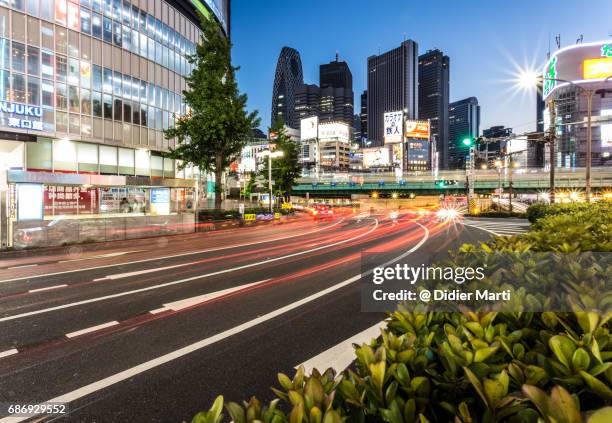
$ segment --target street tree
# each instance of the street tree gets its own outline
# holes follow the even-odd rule
[[[283,156],[272,159],[272,179],[274,182],[274,193],[278,196],[282,196],[286,197],[290,195],[293,186],[301,174],[301,167],[299,163],[299,146],[297,142],[293,141],[287,133],[286,129],[281,121],[276,121],[269,130],[270,138],[270,143],[272,151],[283,151]],[[267,180],[269,175],[268,170],[268,160],[264,160],[264,165],[260,171],[260,176]]]
[[[203,34],[194,54],[186,57],[193,66],[193,71],[186,79],[187,88],[183,93],[187,113],[179,118],[175,126],[165,130],[166,139],[176,139],[176,146],[170,149],[169,157],[180,161],[180,168],[190,165],[197,166],[203,171],[212,172],[215,177],[215,209],[221,209],[223,173],[239,155],[248,138],[260,122],[256,111],[250,113],[246,112],[247,96],[239,92],[235,74],[239,68],[231,64],[231,43],[221,32],[219,25],[213,20],[200,15]]]

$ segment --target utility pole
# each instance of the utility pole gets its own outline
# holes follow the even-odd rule
[[[554,100],[549,101],[549,114],[550,118],[549,127],[549,157],[550,173],[549,171],[550,180],[549,184],[550,190],[549,199],[551,204],[555,204],[555,149],[556,127],[556,112]]]
[[[595,91],[591,90],[586,91],[587,101],[587,137],[586,154],[585,197],[587,203],[590,202],[591,192],[591,181],[592,149],[592,101],[594,92]]]
[[[512,159],[512,154],[510,154],[509,157],[508,167],[509,171],[509,212],[512,213],[513,211],[512,199],[513,195],[513,167],[514,163]]]

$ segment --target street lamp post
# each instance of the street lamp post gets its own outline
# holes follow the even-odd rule
[[[268,157],[268,177],[269,199],[269,212],[272,213],[273,211],[273,204],[272,200],[273,196],[272,177],[272,158],[277,158],[283,156],[283,151],[274,151],[268,150],[262,152],[263,155]]]

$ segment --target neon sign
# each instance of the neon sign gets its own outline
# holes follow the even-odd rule
[[[612,57],[612,45],[610,44],[606,44],[601,47],[601,56],[604,57]]]
[[[42,117],[42,108],[37,106],[32,106],[16,103],[1,101],[0,104],[0,112],[12,114],[20,116],[20,117],[8,117],[8,126],[13,128],[37,130],[42,131],[43,129],[43,123],[40,121],[27,119],[27,117],[33,117],[38,118]],[[24,120],[21,116],[26,117]]]

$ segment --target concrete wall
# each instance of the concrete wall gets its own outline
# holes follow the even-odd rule
[[[104,218],[43,220],[14,222],[13,231],[13,248],[20,249],[34,247],[56,246],[84,242],[97,242],[132,239],[146,237],[190,233],[195,231],[195,223],[194,214],[180,214],[165,216],[145,216]]]

